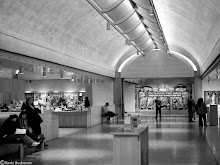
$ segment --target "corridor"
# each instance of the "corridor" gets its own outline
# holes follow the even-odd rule
[[[219,127],[209,126],[203,128],[199,128],[198,121],[191,123],[189,123],[186,117],[177,116],[169,117],[165,117],[157,120],[153,117],[142,116],[142,123],[150,124],[149,129],[149,165],[175,165],[179,164],[184,165],[218,165],[220,161],[219,153],[220,149],[219,138],[220,138]],[[25,153],[26,156],[22,162],[30,162],[35,165],[61,165],[59,164],[68,165],[112,165],[113,161],[113,137],[109,133],[124,125],[122,119],[118,124],[112,125],[106,125],[108,124],[98,125],[88,129],[79,129],[78,132],[70,131],[72,133],[46,143],[48,143],[49,147],[43,151],[36,151],[33,147],[31,150],[27,149]],[[1,160],[10,161],[14,161],[18,158],[18,154],[16,153],[4,158],[0,158]]]

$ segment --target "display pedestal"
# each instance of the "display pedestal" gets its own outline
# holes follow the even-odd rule
[[[208,122],[210,122],[210,107],[207,107],[207,111],[206,120]]]
[[[113,165],[147,165],[149,164],[148,157],[148,125],[142,126],[139,125],[139,127],[133,129],[129,132],[125,132],[123,128],[117,129],[116,131],[111,133],[113,136]]]
[[[210,105],[210,126],[217,126],[218,124],[218,109],[217,105]]]

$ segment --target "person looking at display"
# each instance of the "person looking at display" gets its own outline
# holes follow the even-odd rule
[[[159,111],[159,115],[161,119],[161,108],[162,104],[161,106],[162,103],[158,96],[157,97],[155,100],[156,108],[156,117],[155,117],[157,120],[158,113]]]
[[[102,108],[102,116],[106,116],[107,118],[107,123],[110,124],[110,118],[115,116],[118,114],[113,113],[115,112],[109,111],[107,107],[109,106],[109,104],[107,101],[104,106]]]
[[[206,105],[204,101],[203,102],[203,98],[199,98],[197,102],[197,106],[196,109],[197,113],[199,116],[199,126],[204,126],[202,125],[207,126],[206,121],[207,106]]]
[[[18,119],[18,116],[16,115],[11,115],[3,122],[2,129],[2,133],[3,137],[2,138],[3,142],[12,142],[18,140],[18,139],[21,140],[21,141],[29,146],[36,146],[40,144],[40,143],[33,140],[33,139],[28,136],[27,136],[25,132],[22,134],[16,134],[16,130],[18,127],[18,122],[17,124]]]
[[[190,96],[190,98],[188,100],[188,112],[189,122],[193,122],[193,117],[195,116],[194,112],[195,114],[195,110],[194,106],[195,108],[195,103],[193,99],[192,100],[192,96]]]

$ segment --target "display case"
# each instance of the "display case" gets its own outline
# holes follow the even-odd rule
[[[85,94],[87,93],[83,92],[43,92],[39,93],[37,92],[33,92],[31,93],[25,93],[25,98],[30,97],[34,98],[34,105],[39,108],[46,107],[51,107],[47,109],[52,109],[58,111],[77,111],[75,110],[81,111],[85,110],[84,106]]]

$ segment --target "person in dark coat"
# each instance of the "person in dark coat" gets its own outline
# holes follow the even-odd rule
[[[36,146],[40,144],[40,143],[35,141],[25,134],[15,134],[16,130],[18,127],[18,116],[16,115],[11,115],[3,122],[2,129],[2,133],[3,137],[2,138],[3,142],[14,142],[18,140],[18,139],[25,144],[29,145],[30,146]]]
[[[161,113],[162,103],[160,99],[159,98],[158,96],[155,100],[156,108],[156,114],[155,118],[157,119],[158,113],[159,111],[159,115],[161,119]]]
[[[199,126],[204,126],[202,125],[207,126],[206,121],[207,106],[206,105],[204,101],[203,102],[203,98],[199,98],[197,102],[197,107],[196,105],[197,109],[196,107],[197,114],[199,115]]]
[[[90,107],[90,103],[87,96],[86,98],[85,96],[85,102],[84,106],[85,104],[85,108],[89,108]]]
[[[27,115],[27,120],[28,126],[32,128],[33,133],[32,134],[36,137],[41,141],[41,140],[45,139],[44,135],[42,133],[41,128],[41,124],[43,121],[39,114],[41,114],[41,110],[35,107],[33,103],[33,99],[32,97],[28,97],[26,100],[25,106],[25,110]],[[44,145],[46,147],[48,146],[45,142]],[[37,146],[40,147],[40,145]]]
[[[37,108],[36,109],[33,103],[33,98],[29,97],[26,100],[26,104],[25,108],[27,116],[28,126],[30,126],[32,128],[33,132],[36,136],[38,136],[42,134],[41,130],[41,126],[40,125],[43,121],[39,114],[41,114],[41,110]]]
[[[33,133],[33,129],[28,125],[27,115],[26,111],[23,111],[19,114],[18,123],[19,128],[24,129],[26,129],[26,134],[34,140],[39,142],[40,141],[44,140],[45,139],[43,135],[41,135],[41,134],[37,136]]]
[[[195,114],[194,110],[195,112],[195,103],[193,99],[192,100],[192,96],[190,96],[190,98],[188,100],[188,112],[189,122],[193,122],[194,112]]]

